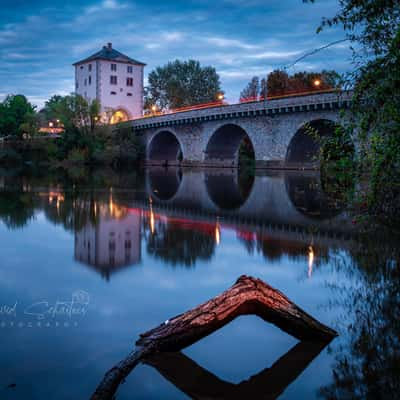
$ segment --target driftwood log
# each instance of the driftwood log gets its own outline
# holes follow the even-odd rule
[[[289,334],[302,341],[328,343],[337,335],[335,331],[320,323],[292,302],[283,294],[259,279],[246,276],[241,276],[233,286],[221,294],[189,311],[174,317],[148,332],[141,334],[139,339],[136,343],[137,347],[127,358],[108,371],[92,396],[92,400],[107,399],[112,399],[119,385],[138,363],[159,352],[174,352],[179,351],[221,328],[237,317],[243,315],[253,314],[275,325]]]

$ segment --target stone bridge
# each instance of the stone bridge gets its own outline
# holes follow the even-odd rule
[[[127,122],[142,138],[146,149],[146,165],[167,165],[225,167],[237,167],[239,160],[239,150],[244,143],[254,160],[257,168],[316,168],[318,164],[315,159],[320,147],[317,141],[306,132],[306,127],[310,126],[315,129],[323,136],[332,134],[334,127],[340,124],[341,110],[350,107],[351,92],[330,92],[231,105],[223,105],[138,119]]]

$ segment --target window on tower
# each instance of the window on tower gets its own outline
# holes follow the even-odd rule
[[[111,71],[117,71],[117,64],[112,63],[111,66]]]
[[[127,78],[126,83],[127,86],[133,86],[133,78]]]
[[[117,85],[117,76],[115,76],[111,75],[110,78],[110,84],[115,85]]]

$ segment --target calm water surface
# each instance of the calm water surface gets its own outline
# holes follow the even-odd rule
[[[243,274],[259,277],[281,291],[310,314],[338,331],[340,336],[319,352],[301,349],[294,338],[256,317],[242,317],[185,350],[161,361],[164,374],[153,365],[139,365],[118,390],[117,399],[182,399],[199,395],[215,399],[215,382],[223,381],[238,384],[253,377],[258,386],[245,398],[315,399],[398,399],[400,368],[399,250],[397,237],[392,234],[360,234],[348,213],[344,199],[328,190],[332,182],[324,182],[316,173],[273,173],[244,178],[231,171],[189,171],[156,169],[129,173],[117,173],[105,170],[90,173],[72,169],[67,172],[30,172],[3,170],[0,174],[0,229],[1,247],[0,270],[0,399],[88,399],[106,371],[131,351],[139,334],[227,289]],[[210,374],[209,381],[187,385],[187,376],[195,376],[205,370]],[[276,374],[280,379],[271,379],[266,368]]]

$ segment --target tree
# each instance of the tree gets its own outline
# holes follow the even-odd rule
[[[254,76],[240,94],[240,100],[258,100],[258,99],[260,92],[260,81],[258,77]]]
[[[21,137],[23,133],[35,133],[37,126],[37,121],[35,107],[22,95],[8,95],[2,103],[0,103],[0,136],[5,136],[9,135],[17,137]]]
[[[60,96],[56,95],[52,97],[46,102],[43,112],[49,119],[58,119],[64,127],[65,131],[61,138],[57,143],[58,151],[57,150],[58,158],[62,159],[71,158],[71,161],[77,162],[79,158],[86,162],[93,161],[95,155],[100,153],[104,149],[105,143],[105,138],[102,131],[98,127],[99,123],[100,103],[96,100],[90,101],[79,95],[73,93],[66,96]]]
[[[283,94],[288,91],[289,85],[289,78],[288,74],[284,71],[279,70],[275,70],[268,75],[267,80],[267,87],[268,95],[272,96],[276,95],[280,95]]]
[[[340,88],[340,76],[337,72],[332,70],[330,71],[324,70],[321,72],[298,72],[291,76],[285,71],[279,70],[275,70],[268,75],[267,80],[267,91],[269,96],[275,96],[322,90],[326,90]]]
[[[221,91],[219,76],[214,68],[208,66],[202,67],[198,61],[192,60],[184,61],[176,60],[161,67],[158,67],[150,73],[148,78],[149,84],[146,89],[145,104],[148,107],[156,105],[158,109],[178,108],[179,107],[188,106],[215,101],[219,92]]]
[[[342,26],[346,34],[346,38],[352,43],[353,57],[353,71],[345,77],[347,86],[354,88],[350,123],[346,124],[347,129],[359,144],[358,149],[359,170],[367,179],[369,183],[365,198],[370,212],[389,215],[389,221],[400,220],[400,60],[400,9],[398,1],[388,0],[368,0],[364,1],[340,0],[338,13],[330,18],[324,18],[317,32],[334,25]],[[307,3],[315,0],[302,0]]]
[[[98,121],[101,107],[98,100],[88,100],[80,95],[73,93],[67,96],[53,95],[45,104],[44,112],[48,120],[59,119],[64,126],[66,130],[73,128],[79,128],[84,134],[93,133]]]

